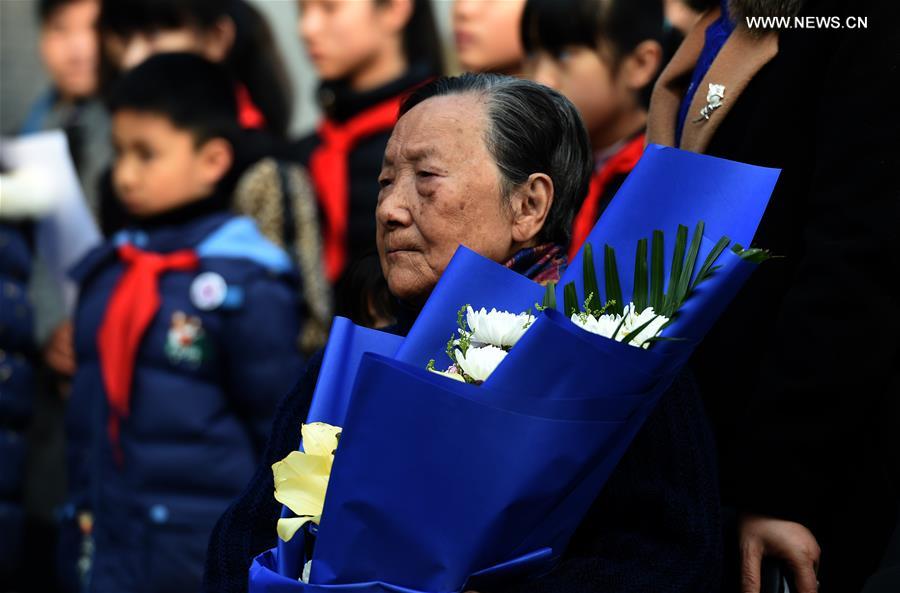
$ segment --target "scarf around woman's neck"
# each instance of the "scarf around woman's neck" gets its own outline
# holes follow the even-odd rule
[[[565,247],[554,243],[544,243],[539,245],[522,249],[512,256],[504,265],[508,268],[521,274],[542,285],[552,282],[559,282],[561,275],[565,271],[568,262]]]

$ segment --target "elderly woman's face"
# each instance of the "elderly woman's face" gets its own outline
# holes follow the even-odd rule
[[[501,175],[485,144],[487,117],[484,102],[473,94],[432,97],[414,107],[399,120],[388,143],[379,180],[381,187],[376,214],[378,251],[390,291],[399,298],[411,302],[420,302],[430,294],[458,246],[462,244],[488,258],[501,262],[512,255],[512,214],[501,196]]]

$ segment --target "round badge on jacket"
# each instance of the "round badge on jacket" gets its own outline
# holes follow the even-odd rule
[[[214,272],[204,272],[196,277],[193,281],[190,288],[190,296],[192,304],[200,310],[208,311],[213,310],[222,305],[225,300],[228,288],[225,279],[220,275]]]

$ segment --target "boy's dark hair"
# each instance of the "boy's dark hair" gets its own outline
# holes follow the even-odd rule
[[[109,94],[108,107],[112,114],[125,109],[161,115],[170,121],[176,128],[190,132],[199,145],[213,138],[222,137],[234,144],[239,130],[233,80],[222,67],[194,54],[184,53],[170,53],[152,56],[119,79]]]
[[[286,135],[292,114],[292,100],[289,79],[269,25],[263,16],[245,0],[103,0],[99,26],[101,33],[112,34],[126,38],[136,34],[188,27],[204,30],[212,29],[224,16],[230,18],[235,24],[235,42],[223,62],[234,78],[245,86],[255,105],[259,108],[266,120],[266,129],[278,136]]]
[[[662,41],[664,31],[664,18],[662,0],[527,0],[520,25],[521,38],[526,54],[541,49],[555,55],[561,54],[567,46],[585,46],[595,49],[605,49],[604,44],[611,50],[614,64],[631,52],[644,40]]]
[[[57,10],[67,5],[72,4],[81,0],[39,0],[37,7],[37,12],[39,20],[41,24],[46,24],[49,19],[54,15]]]
[[[485,141],[489,151],[500,171],[504,198],[535,173],[544,173],[551,177],[554,188],[553,202],[539,236],[541,240],[567,245],[570,240],[572,221],[587,191],[593,166],[593,158],[587,132],[576,107],[566,98],[556,91],[532,81],[497,74],[467,73],[457,77],[443,77],[426,84],[410,94],[400,107],[400,117],[430,97],[472,94],[484,97],[488,122]]]

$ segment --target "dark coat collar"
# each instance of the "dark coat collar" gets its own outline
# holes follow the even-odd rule
[[[754,76],[778,54],[778,32],[755,33],[749,30],[744,22],[739,22],[736,26],[700,83],[690,106],[679,143],[680,148],[701,153],[705,151],[719,126]],[[671,146],[676,146],[675,131],[679,107],[704,44],[706,30],[720,15],[720,9],[716,7],[705,13],[692,29],[658,79],[652,95],[647,129],[647,142]],[[725,98],[721,107],[713,112],[709,120],[694,122],[706,102],[706,91],[710,83],[725,85]]]
[[[351,89],[346,81],[333,81],[321,83],[318,93],[319,103],[327,118],[342,122],[348,120],[365,110],[402,93],[406,93],[426,82],[435,75],[425,63],[416,62],[400,77],[380,87],[364,92],[357,92]]]

